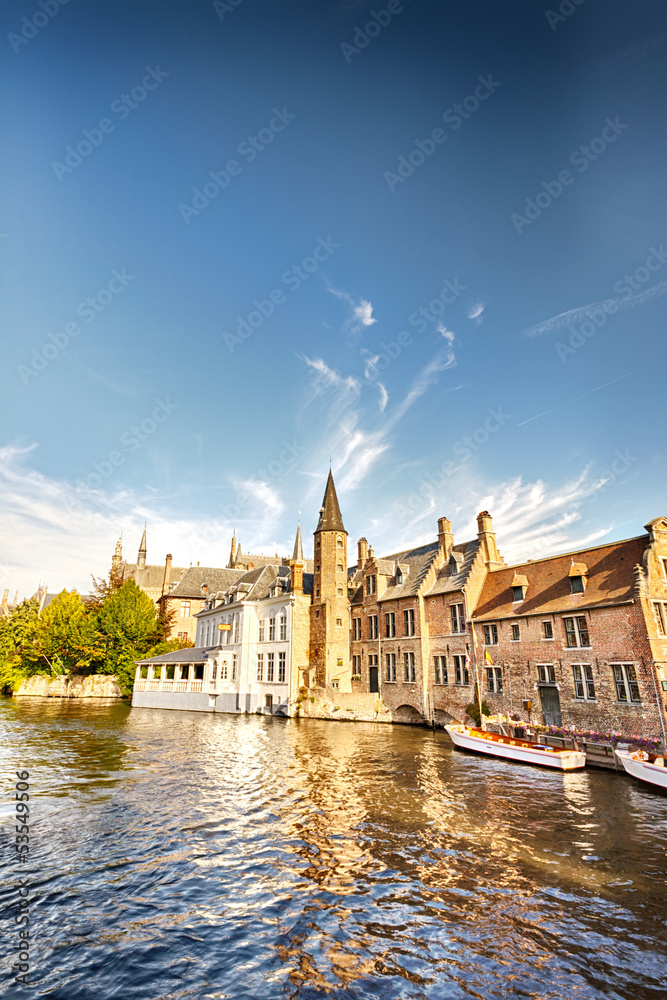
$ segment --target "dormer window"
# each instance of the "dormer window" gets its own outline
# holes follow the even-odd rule
[[[586,584],[587,568],[586,564],[573,562],[568,575],[572,594],[580,594],[584,593]]]
[[[512,599],[513,603],[524,601],[528,587],[528,581],[526,576],[515,573],[511,586],[512,588]]]
[[[401,585],[403,581],[403,574],[399,566],[398,568],[397,566],[395,576],[395,581],[397,585]]]

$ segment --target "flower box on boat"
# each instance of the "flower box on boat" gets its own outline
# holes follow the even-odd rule
[[[456,747],[488,755],[518,762],[529,763],[560,770],[576,770],[585,767],[586,759],[584,752],[573,750],[565,750],[493,733],[459,724],[448,724],[445,728]]]

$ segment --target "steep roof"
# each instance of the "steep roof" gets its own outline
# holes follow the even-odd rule
[[[123,566],[123,580],[133,579],[139,587],[149,589],[156,589],[161,591],[163,585],[165,569],[165,565],[148,565],[143,569],[139,569],[136,564],[131,564],[126,562]],[[186,567],[172,567],[168,583],[172,583],[178,580],[186,571]]]
[[[303,562],[303,551],[301,531],[299,522],[297,529],[292,559],[297,562]]]
[[[332,474],[330,469],[328,477],[317,527],[316,532],[327,530],[345,531],[339,506]]]
[[[650,541],[647,535],[492,571],[486,577],[474,616],[476,621],[557,612],[574,612],[591,607],[602,607],[627,602],[633,599],[635,582],[634,567],[642,564],[644,553]],[[571,593],[569,573],[573,562],[587,564],[587,584],[583,593]],[[525,599],[513,604],[511,584],[515,573],[524,575],[528,582]]]
[[[202,585],[207,584],[207,594],[210,595],[227,588],[244,576],[244,569],[224,569],[198,566],[187,569],[178,584],[165,596],[181,598],[203,598]]]
[[[379,603],[416,594],[438,551],[439,546],[437,541],[429,544],[383,557],[375,560],[377,570],[381,575],[390,577],[387,588],[378,599]],[[363,596],[363,573],[354,567],[348,577],[348,588],[354,588],[354,594],[351,598],[351,604],[361,603]],[[397,566],[401,569],[402,583],[395,583],[395,571]]]
[[[467,582],[468,576],[479,547],[479,540],[475,539],[468,542],[458,544],[453,547],[449,560],[440,570],[433,585],[425,596],[434,596],[446,593],[461,591]]]

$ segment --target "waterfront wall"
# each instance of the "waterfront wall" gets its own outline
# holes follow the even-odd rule
[[[86,676],[76,675],[72,676],[62,675],[55,677],[43,675],[34,675],[23,680],[15,693],[15,697],[70,698],[89,699],[93,698],[112,699],[117,700],[122,698],[122,692],[115,675],[94,675]]]

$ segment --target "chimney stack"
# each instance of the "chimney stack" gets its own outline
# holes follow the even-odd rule
[[[454,543],[454,539],[451,522],[445,517],[438,518],[438,540],[440,549],[443,554],[445,563],[448,562]]]
[[[171,574],[172,554],[166,554],[165,566],[162,589],[162,596],[169,592],[171,579]]]
[[[290,589],[293,594],[303,594],[303,563],[293,559],[289,561],[290,571]]]
[[[368,545],[366,537],[361,537],[358,542],[358,556],[357,569],[361,571],[368,555]]]
[[[495,534],[491,516],[488,511],[482,511],[477,515],[478,531],[478,539],[483,549],[486,562],[497,563],[501,563],[496,544]]]

